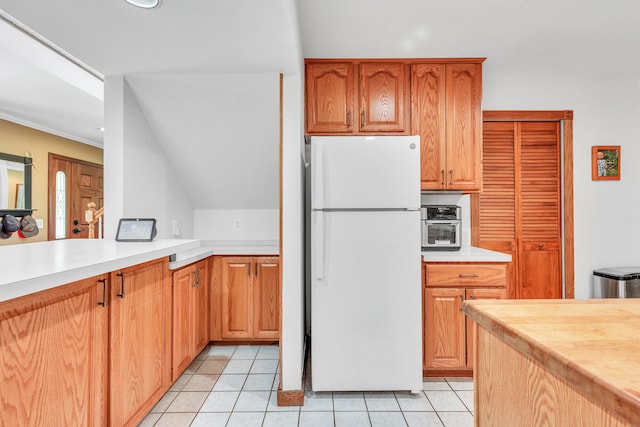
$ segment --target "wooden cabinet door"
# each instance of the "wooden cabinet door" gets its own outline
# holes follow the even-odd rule
[[[465,292],[465,296],[467,300],[486,299],[502,299],[506,298],[506,289],[500,288],[479,288],[475,289],[467,289]],[[474,321],[467,317],[465,318],[466,324],[466,339],[467,367],[473,368],[473,358],[475,342],[475,338],[473,332],[473,327]]]
[[[464,316],[461,310],[461,304],[464,297],[464,289],[458,288],[425,288],[424,293],[424,319],[425,329],[424,352],[424,369],[433,369],[464,368],[466,364],[465,347],[466,349]]]
[[[192,359],[196,357],[202,351],[209,341],[209,306],[210,270],[208,259],[196,264],[196,274],[197,284],[193,289],[193,337],[192,344],[193,350]]]
[[[108,309],[106,288],[106,277],[98,277],[84,280],[53,289],[0,303],[0,426],[107,426],[106,400],[107,384],[107,365]]]
[[[421,190],[446,190],[477,191],[481,189],[482,170],[481,99],[481,63],[439,64],[422,63],[411,65],[411,87],[412,105],[411,110],[412,134],[418,134],[421,138]]]
[[[516,221],[519,217],[516,213],[516,171],[515,134],[516,128],[513,122],[484,122],[483,127],[483,185],[482,192],[471,196],[472,214],[472,234],[475,245],[488,249],[510,254],[513,260],[508,266],[508,294],[510,298],[516,298],[517,271],[518,247],[516,230],[517,226]]]
[[[195,281],[193,267],[186,267],[174,272],[172,289],[173,291],[173,316],[172,335],[173,339],[172,344],[172,381],[175,381],[184,371],[188,367],[192,360],[193,351],[192,336],[193,313],[192,308],[192,291]]]
[[[112,273],[111,300],[110,362],[110,424],[119,426],[136,425],[162,396],[170,385],[171,311],[171,289],[167,261],[161,260],[147,263]]]
[[[360,86],[360,132],[400,132],[404,133],[408,131],[408,96],[409,92],[408,85],[407,65],[403,63],[383,62],[379,63],[360,63]]]
[[[521,224],[520,287],[518,297],[523,298],[560,298],[562,294],[561,259],[561,213],[560,188],[561,184],[560,165],[560,126],[558,122],[523,122],[518,124],[520,131],[521,170],[520,175],[520,220]]]
[[[557,299],[562,298],[561,257],[562,256],[559,244],[548,243],[527,243],[523,244],[523,250],[520,256],[520,263],[521,285],[519,291],[519,297],[526,299]]]
[[[451,190],[476,191],[481,189],[482,168],[481,101],[481,64],[447,64],[446,83],[446,97],[447,101],[446,114],[446,149],[447,167],[445,173],[446,187]]]
[[[445,68],[445,64],[412,64],[411,69],[411,121],[412,135],[419,135],[421,144],[421,190],[437,190],[444,189],[445,180],[444,179],[446,159],[445,145],[446,129]]]
[[[354,64],[347,62],[324,62],[320,63],[307,63],[305,68],[306,78],[306,93],[305,104],[307,133],[329,134],[334,133],[350,133],[355,131],[354,88]]]
[[[280,305],[279,301],[280,279],[279,258],[267,258],[261,257],[254,259],[254,281],[252,289],[254,294],[253,298],[254,304],[253,316],[254,330],[254,337],[262,339],[279,339],[280,321]]]
[[[222,338],[251,338],[253,332],[252,317],[252,310],[253,304],[251,286],[251,261],[249,257],[224,257],[222,261],[222,287],[221,306],[222,314],[221,332]]]

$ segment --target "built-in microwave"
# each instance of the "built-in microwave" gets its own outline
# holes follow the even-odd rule
[[[448,250],[452,251],[459,250],[461,246],[461,207],[453,205],[424,205],[421,207],[422,229],[422,251],[443,250]]]

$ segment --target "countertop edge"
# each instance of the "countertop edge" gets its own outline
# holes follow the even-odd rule
[[[0,302],[6,301],[46,290],[63,285],[114,271],[157,259],[197,247],[201,243],[197,240],[184,240],[167,246],[146,250],[130,255],[94,262],[90,264],[64,269],[39,276],[0,285]]]
[[[175,270],[199,261],[210,256],[218,255],[221,256],[279,256],[279,248],[278,244],[271,241],[222,241],[218,242],[214,241],[203,241],[200,247],[191,250],[176,254],[176,260],[169,263],[169,270]]]
[[[512,258],[510,254],[500,252],[473,246],[464,246],[458,251],[421,251],[422,262],[425,262],[501,262],[507,263],[512,261]]]
[[[491,305],[518,304],[518,300],[469,300],[462,303],[462,311],[480,326],[506,343],[516,351],[530,358],[611,413],[635,425],[640,425],[640,397],[633,393],[602,380],[552,349],[526,334],[509,327],[505,322],[478,307],[487,303]],[[573,303],[584,304],[615,304],[616,300],[572,300]],[[568,300],[535,300],[541,304],[566,304]],[[584,387],[585,380],[591,387]]]

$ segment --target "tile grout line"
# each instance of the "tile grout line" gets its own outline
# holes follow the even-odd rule
[[[302,407],[298,407],[295,411],[269,411],[269,405],[274,394],[274,385],[278,377],[277,368],[275,373],[269,372],[251,373],[257,360],[279,360],[270,358],[264,359],[258,359],[261,348],[257,349],[250,359],[232,359],[240,347],[236,346],[231,354],[227,356],[225,363],[220,372],[216,375],[216,379],[207,393],[207,397],[200,405],[189,425],[193,424],[203,408],[204,404],[214,391],[216,385],[222,375],[233,375],[225,372],[231,360],[251,360],[247,373],[242,373],[245,377],[238,391],[238,396],[235,400],[224,426],[228,426],[234,413],[252,413],[261,415],[260,426],[265,427],[268,413],[295,413],[296,423],[299,427],[302,420]],[[400,404],[398,394],[392,391],[392,395],[406,425],[410,425],[405,412],[434,412],[438,420],[445,426],[444,420],[441,415],[442,412],[468,413],[473,418],[474,414],[462,398],[459,393],[473,391],[462,388],[458,390],[453,387],[452,383],[445,378],[442,378],[449,390],[428,390],[422,389],[418,395],[425,398],[431,407],[432,411],[412,410],[405,411]],[[452,391],[458,403],[462,403],[463,411],[437,411],[427,395],[427,391]],[[265,410],[245,411],[235,411],[242,393],[252,391],[267,391],[267,398]],[[245,390],[250,375],[274,375],[267,390]],[[160,417],[154,422],[155,426],[165,414],[176,413],[186,413],[190,414],[193,412],[166,412],[171,405],[181,393],[187,393],[183,390],[193,378],[204,361],[208,360],[209,354],[200,360],[200,364],[190,376],[189,380],[185,382],[179,391],[175,391],[175,395],[163,411],[156,413]],[[331,408],[333,424],[337,424],[336,412],[361,412],[356,410],[336,411],[335,403],[336,395],[332,391],[331,396]],[[370,408],[364,392],[362,392],[365,410],[369,424],[373,425]],[[214,347],[207,347],[207,352],[211,351]],[[456,384],[456,388],[465,387]],[[307,411],[311,412],[326,412],[324,411]],[[380,411],[384,412],[397,412],[395,411]],[[213,411],[219,413],[228,413],[222,412]]]

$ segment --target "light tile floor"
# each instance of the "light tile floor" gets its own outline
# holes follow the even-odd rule
[[[473,427],[473,382],[467,378],[425,378],[422,392],[416,395],[406,392],[313,392],[307,384],[305,392],[305,405],[292,407],[277,407],[276,400],[279,379],[278,370],[279,346],[208,346],[176,382],[139,425],[144,426],[201,427],[286,427],[290,426],[311,427],[410,426],[428,427],[432,426]]]

